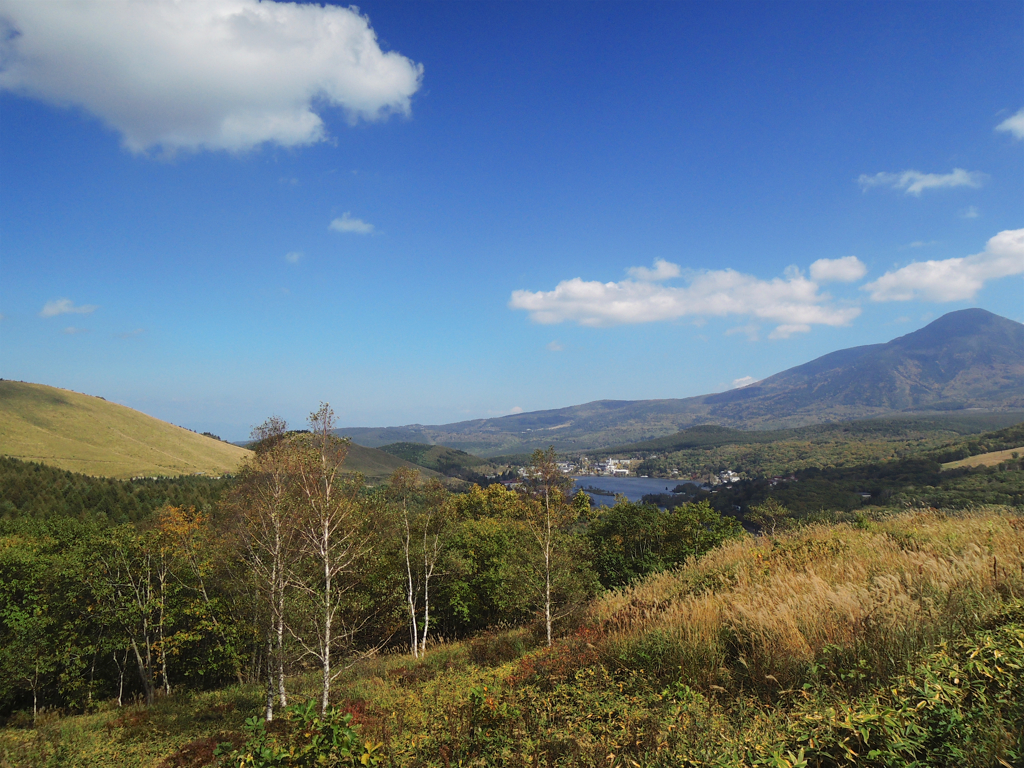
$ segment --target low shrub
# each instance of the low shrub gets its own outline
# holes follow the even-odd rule
[[[257,716],[246,718],[244,729],[247,741],[239,747],[227,742],[218,746],[214,754],[220,758],[220,765],[232,768],[271,768],[276,766],[302,768],[340,768],[344,766],[375,765],[379,762],[378,745],[361,740],[356,730],[351,725],[352,716],[333,707],[321,714],[313,700],[303,704],[292,705],[284,710],[284,719],[268,722]]]

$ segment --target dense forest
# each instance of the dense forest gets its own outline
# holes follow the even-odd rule
[[[616,455],[633,455],[643,459],[636,469],[638,475],[707,479],[726,468],[748,478],[780,476],[797,470],[811,468],[853,467],[914,458],[926,458],[943,463],[986,452],[1024,446],[1024,426],[1019,424],[979,434],[981,427],[997,416],[1016,419],[1019,413],[979,415],[971,418],[943,419],[876,419],[765,432],[742,431],[710,426],[692,428],[679,435],[621,449]]]
[[[572,497],[549,452],[535,456],[536,478],[516,493],[499,484],[454,495],[438,482],[421,483],[415,472],[400,470],[385,487],[370,488],[339,472],[347,445],[329,433],[266,431],[252,461],[232,480],[177,479],[122,481],[96,479],[5,458],[0,465],[0,538],[0,717],[26,707],[86,708],[93,700],[142,698],[149,701],[178,687],[211,688],[233,681],[265,680],[277,698],[268,700],[266,714],[287,701],[281,680],[297,672],[316,668],[322,674],[324,707],[329,699],[333,663],[344,657],[393,647],[422,652],[433,637],[460,638],[499,624],[519,625],[544,615],[546,636],[563,631],[583,605],[601,589],[684,561],[739,533],[739,526],[702,503],[670,512],[649,508],[640,526],[625,506],[595,517],[584,493]]]

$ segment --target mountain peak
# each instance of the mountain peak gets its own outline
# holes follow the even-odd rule
[[[988,343],[1009,343],[1024,347],[1024,325],[979,308],[969,308],[948,313],[944,315],[918,330],[893,340],[888,344],[899,346],[906,349],[927,348],[949,344],[968,337],[984,337]]]

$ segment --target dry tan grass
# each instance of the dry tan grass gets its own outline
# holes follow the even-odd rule
[[[969,632],[1005,599],[1024,596],[1024,520],[1003,509],[989,511],[955,517],[935,512],[906,513],[864,527],[820,525],[770,538],[745,537],[671,572],[659,574],[631,587],[608,594],[592,606],[589,621],[605,630],[605,650],[611,658],[661,669],[676,668],[688,683],[707,686],[738,684],[782,688],[798,685],[814,662],[849,666],[855,659],[882,675],[897,671],[918,652],[940,640]]]
[[[942,469],[951,469],[961,467],[994,466],[1006,461],[1017,458],[1024,453],[1024,446],[1015,448],[987,453],[974,456],[964,459],[946,463],[942,465]]]

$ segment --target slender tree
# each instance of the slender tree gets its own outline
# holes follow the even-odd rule
[[[304,553],[309,561],[306,577],[297,585],[305,592],[313,607],[311,620],[314,637],[312,642],[302,634],[295,635],[309,654],[319,661],[322,675],[321,712],[329,708],[331,683],[336,675],[332,670],[332,657],[336,648],[349,642],[359,628],[360,618],[345,614],[345,603],[357,584],[360,563],[371,549],[365,518],[359,497],[363,479],[358,475],[350,479],[342,476],[342,468],[350,443],[333,435],[334,413],[328,404],[322,403],[320,408],[309,416],[310,433],[298,435],[295,466],[295,496]]]
[[[239,481],[232,499],[232,504],[252,575],[258,585],[257,591],[265,608],[263,621],[267,653],[266,720],[273,720],[275,698],[282,708],[288,705],[285,678],[286,659],[285,646],[287,593],[293,582],[292,567],[296,554],[298,526],[294,516],[294,495],[295,447],[288,434],[286,422],[278,417],[272,417],[252,431],[254,454],[239,471]]]
[[[444,536],[450,511],[447,489],[435,480],[424,486],[420,486],[419,471],[408,468],[399,468],[391,477],[387,490],[387,499],[400,541],[405,570],[406,600],[409,622],[411,651],[416,658],[425,652],[430,629],[431,583],[444,548]],[[420,620],[420,606],[422,598],[422,624]]]
[[[569,496],[573,481],[558,469],[554,450],[551,446],[547,451],[538,449],[533,453],[524,490],[532,503],[527,505],[526,520],[539,546],[542,563],[541,568],[544,582],[543,589],[543,600],[547,645],[552,645],[552,625],[553,621],[552,600],[553,572],[555,561],[555,550],[560,532],[578,517],[578,510],[570,503]]]
[[[160,580],[155,577],[158,567],[155,547],[129,524],[113,530],[101,551],[97,552],[98,568],[92,573],[93,589],[100,599],[100,605],[109,622],[118,628],[135,657],[147,705],[154,702],[156,675],[162,649],[158,641],[161,630],[161,609]]]

